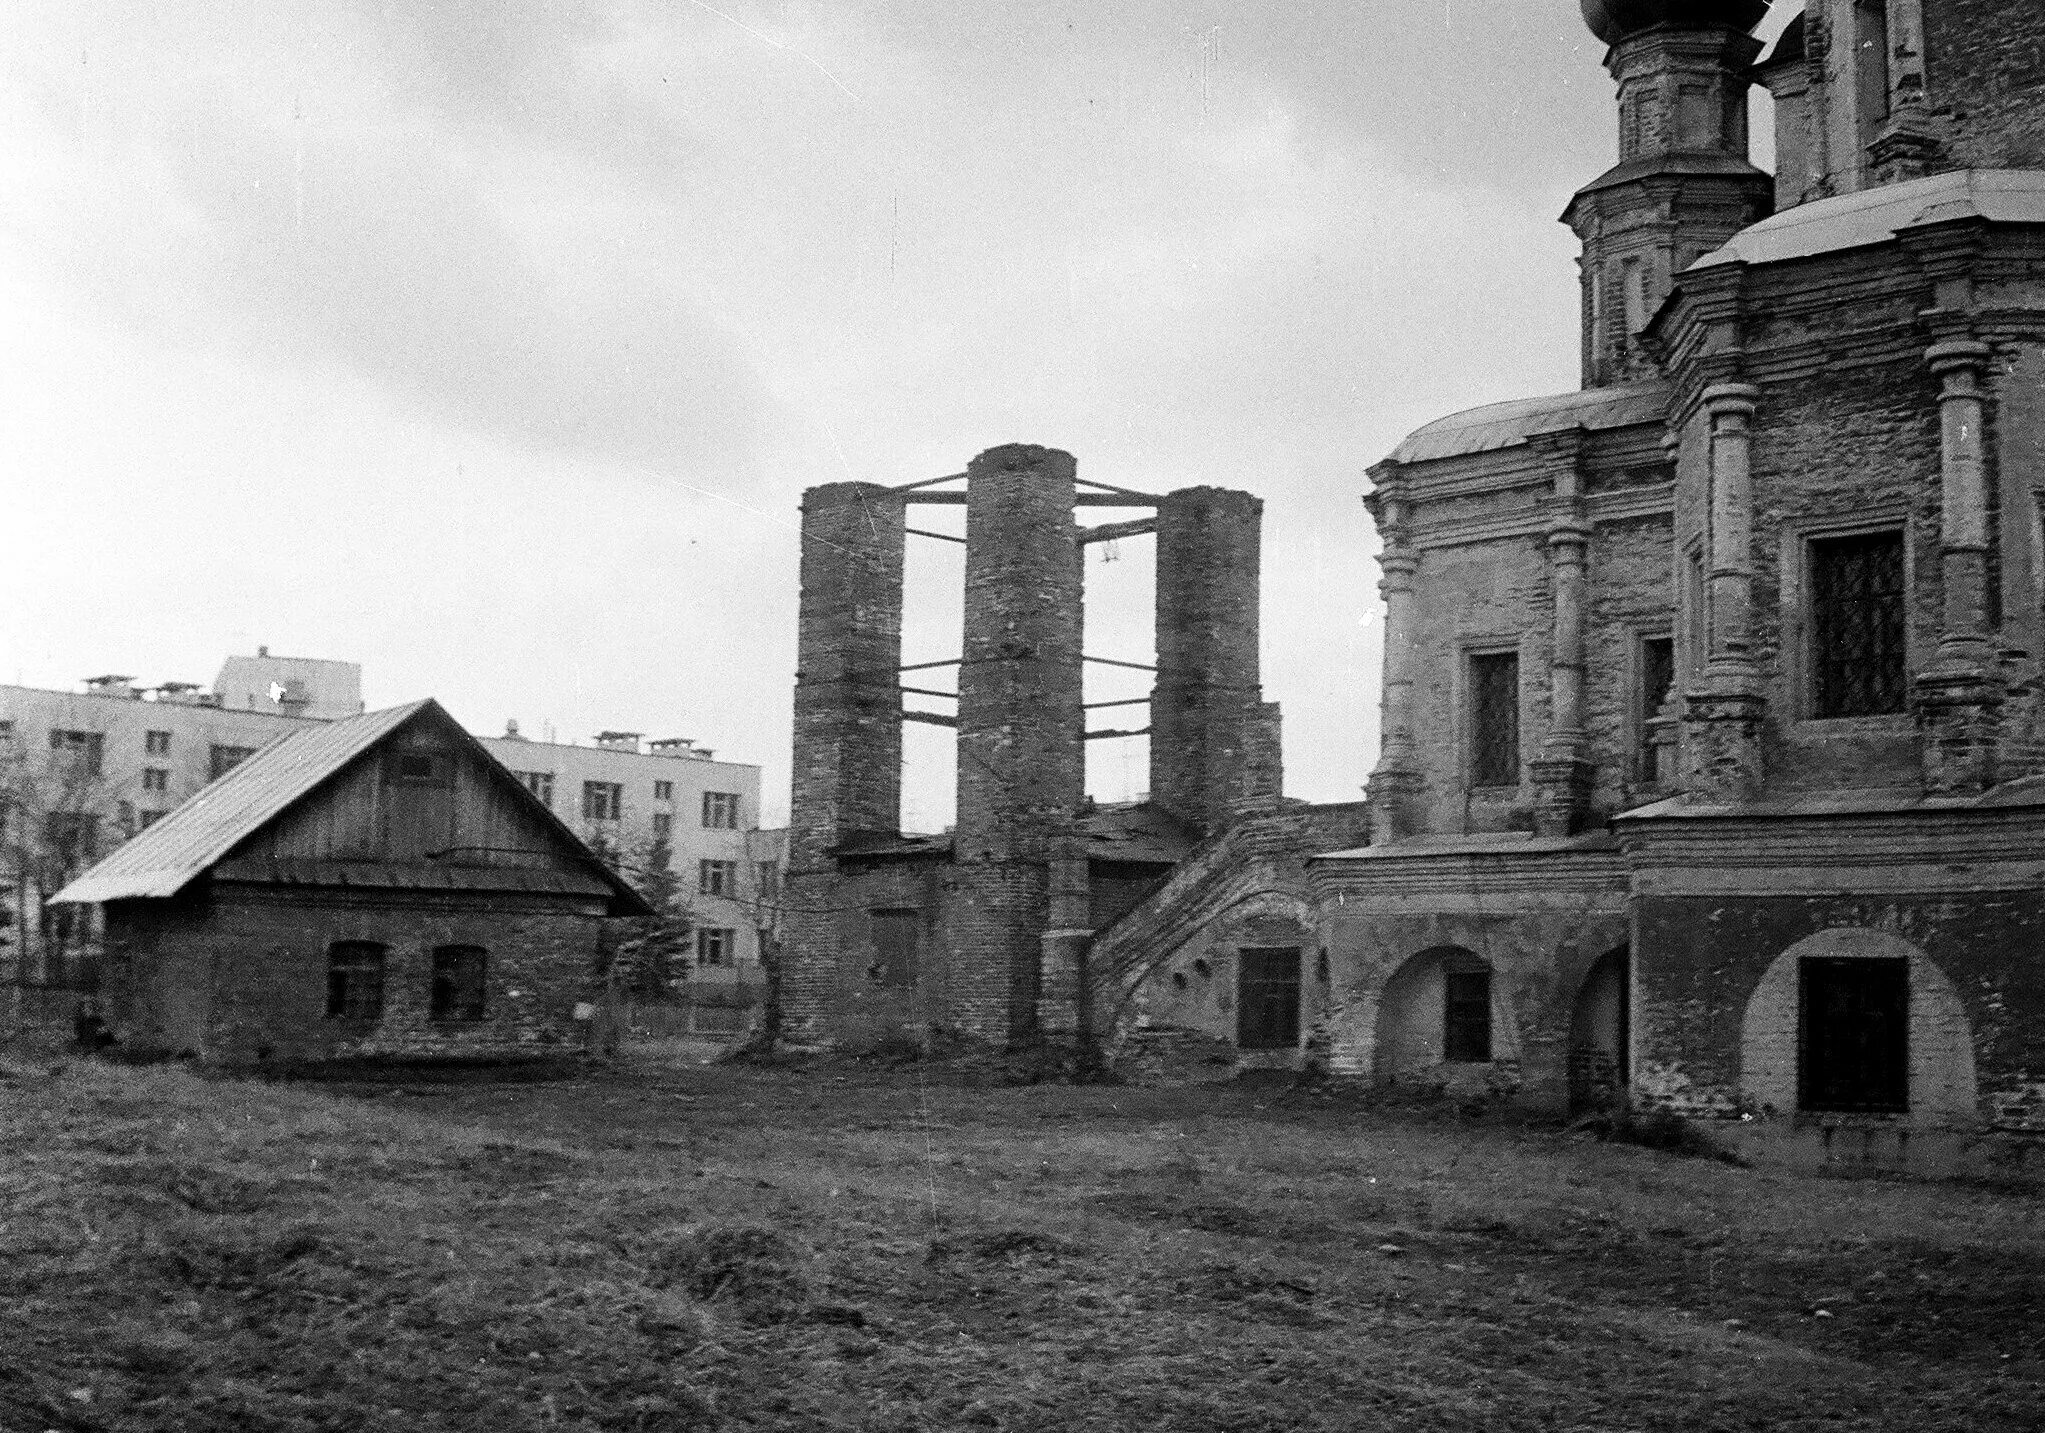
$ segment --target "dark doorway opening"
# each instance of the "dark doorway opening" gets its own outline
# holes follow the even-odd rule
[[[1291,1048],[1298,1046],[1300,1017],[1301,951],[1296,947],[1279,948],[1243,948],[1238,955],[1238,1046],[1246,1051]]]
[[[1447,970],[1444,976],[1444,1024],[1443,1059],[1447,1062],[1481,1063],[1492,1060],[1491,975],[1488,970],[1463,971]]]
[[[1630,1082],[1630,948],[1622,946],[1608,952],[1590,967],[1578,995],[1572,1019],[1568,1072],[1570,1107],[1574,1111],[1610,1108],[1622,1104]]]
[[[1903,1112],[1908,1110],[1908,961],[1901,959],[1843,958],[1804,958],[1800,963],[1799,1108],[1819,1112]]]

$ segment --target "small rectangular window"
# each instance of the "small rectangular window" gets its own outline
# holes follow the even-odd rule
[[[710,896],[727,897],[736,894],[738,864],[734,861],[724,860],[700,860],[699,865],[699,894]]]
[[[344,941],[331,944],[328,954],[327,1017],[352,1020],[377,1020],[382,1015],[385,962],[385,946],[371,942]]]
[[[673,782],[669,780],[658,780],[653,783],[654,800],[665,801],[673,800]]]
[[[613,821],[622,819],[622,784],[605,782],[585,781],[583,785],[582,815],[585,819]]]
[[[1301,951],[1297,948],[1244,948],[1238,954],[1237,1041],[1239,1048],[1253,1050],[1293,1048],[1299,1043],[1301,967]]]
[[[169,770],[161,768],[145,768],[143,772],[143,789],[147,791],[163,792],[168,790]]]
[[[214,744],[209,749],[209,780],[217,780],[253,755],[255,749],[247,747]]]
[[[867,973],[870,980],[885,989],[908,990],[915,988],[919,970],[921,916],[918,910],[910,908],[873,909],[868,913],[875,958]]]
[[[470,945],[449,945],[433,949],[429,1017],[433,1021],[481,1021],[485,1016],[485,998],[487,955],[482,947]]]
[[[1908,1108],[1908,962],[1901,959],[1857,958],[1805,958],[1800,961],[1799,1106],[1807,1111],[1905,1112]]]
[[[75,759],[84,774],[97,776],[101,772],[104,741],[103,733],[76,730],[53,729],[50,734],[50,744],[53,751]]]
[[[544,804],[551,807],[554,799],[554,774],[547,772],[534,772],[527,771],[515,773],[530,792]]]
[[[145,733],[145,753],[149,755],[165,755],[170,752],[172,733],[166,730],[150,730]]]
[[[432,749],[399,747],[388,750],[385,767],[385,779],[395,784],[442,787],[451,785],[453,780],[453,762],[451,753]]]
[[[704,792],[702,798],[702,826],[709,829],[739,829],[739,795],[734,793]]]
[[[1638,655],[1638,761],[1641,780],[1650,785],[1672,780],[1674,772],[1662,772],[1656,769],[1663,749],[1655,744],[1656,723],[1672,693],[1674,685],[1674,642],[1670,637],[1650,637],[1641,639]]]
[[[1903,544],[1901,532],[1890,531],[1810,541],[1808,595],[1813,686],[1812,716],[1824,718],[1900,713],[1905,710],[1907,683]]]
[[[1491,1060],[1491,977],[1488,971],[1451,971],[1444,974],[1444,1026],[1443,1059],[1449,1062],[1487,1062]]]
[[[652,817],[652,834],[656,841],[665,843],[671,841],[673,817],[668,813],[655,813]]]
[[[1520,782],[1519,661],[1515,652],[1470,655],[1468,662],[1468,706],[1470,717],[1470,778],[1472,786],[1485,787],[1515,786]]]
[[[699,928],[695,933],[697,963],[704,967],[720,967],[734,963],[736,947],[736,931],[729,928]]]

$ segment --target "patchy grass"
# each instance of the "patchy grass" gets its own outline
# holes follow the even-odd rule
[[[75,1065],[0,1072],[0,1430],[27,1430],[775,1429],[1290,1430],[1305,1429],[2034,1429],[2045,1425],[2045,1235],[2035,1194],[1983,1186],[1804,1178],[1509,1125],[1400,1117],[1275,1089],[967,1088],[925,1068],[636,1068],[542,1085],[417,1085],[378,1093],[203,1081],[179,1070]]]

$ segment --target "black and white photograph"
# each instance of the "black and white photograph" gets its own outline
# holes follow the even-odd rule
[[[13,0],[0,29],[0,1120],[0,1433],[1747,1433],[2034,1433],[2045,1426],[2045,3],[2021,0]]]

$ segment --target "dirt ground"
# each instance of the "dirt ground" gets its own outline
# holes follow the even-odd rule
[[[765,1071],[642,1057],[561,1082],[290,1086],[204,1080],[180,1071],[14,1063],[0,1078],[0,1430],[311,1429],[1365,1429],[2037,1429],[2045,1426],[2045,1229],[2037,1193],[1989,1185],[1811,1178],[1596,1142],[1563,1131],[1376,1109],[1294,1088],[985,1087],[956,1071],[843,1064]]]

